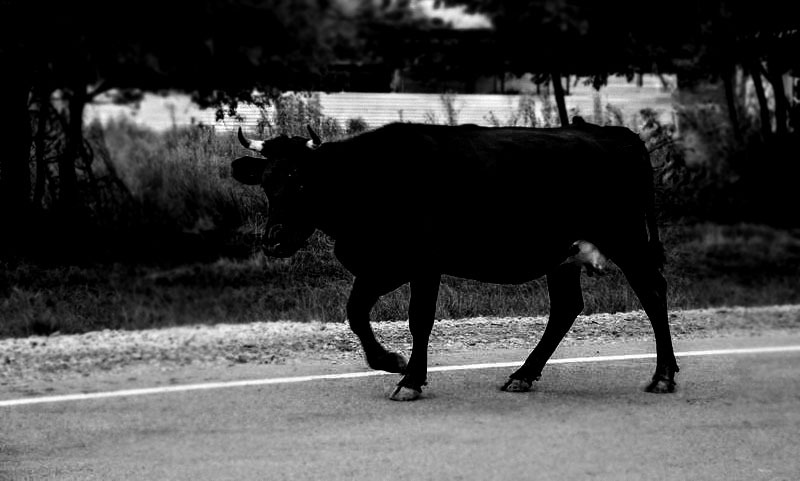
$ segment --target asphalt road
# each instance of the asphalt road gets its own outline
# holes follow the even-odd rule
[[[680,357],[679,391],[671,395],[654,395],[641,391],[655,365],[651,359],[551,365],[533,393],[513,394],[497,390],[511,370],[507,368],[432,373],[423,399],[412,403],[394,403],[384,397],[397,380],[392,376],[307,382],[50,403],[0,408],[0,479],[110,480],[115,479],[158,480],[406,479],[677,480],[800,480],[800,351],[782,353]],[[800,337],[780,336],[679,342],[678,350],[800,344]],[[622,342],[558,350],[556,357],[641,352],[651,349],[649,344]],[[521,360],[521,352],[497,351],[444,356],[433,360],[433,364]],[[270,376],[310,373],[320,366],[264,367],[260,374]],[[339,372],[363,370],[361,365],[337,366]]]

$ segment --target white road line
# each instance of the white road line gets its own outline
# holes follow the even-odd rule
[[[383,371],[368,371],[332,374],[313,375],[247,380],[132,389],[91,393],[82,393],[13,399],[0,401],[0,407],[6,407],[37,404],[110,398],[193,391],[280,384],[287,384],[323,380],[334,380],[381,376],[391,374]],[[676,352],[676,357],[716,356],[727,355],[768,354],[777,353],[800,352],[800,345],[790,345],[786,346],[708,350]],[[561,364],[605,362],[647,359],[656,358],[654,353],[637,354],[582,357],[551,359],[546,364]],[[522,362],[499,362],[497,363],[487,363],[429,367],[428,372],[440,372],[518,367]]]

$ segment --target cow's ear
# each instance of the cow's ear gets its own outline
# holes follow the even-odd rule
[[[270,159],[247,156],[238,158],[232,162],[231,166],[232,172],[232,176],[238,181],[247,185],[260,185],[265,174],[271,170],[274,164]]]

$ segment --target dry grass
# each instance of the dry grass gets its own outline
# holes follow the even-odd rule
[[[322,235],[314,236],[309,247],[287,260],[268,259],[257,253],[259,236],[263,233],[264,198],[258,188],[242,186],[230,178],[228,162],[245,153],[232,135],[220,135],[198,126],[157,135],[120,121],[92,134],[96,154],[106,156],[107,173],[120,181],[108,185],[116,188],[96,197],[106,201],[93,204],[88,227],[42,221],[43,229],[31,233],[34,255],[0,262],[0,337],[84,332],[107,328],[132,329],[193,324],[240,323],[286,319],[305,321],[339,322],[345,318],[344,306],[352,278],[333,257],[331,243]],[[753,224],[722,224],[694,221],[664,226],[662,233],[670,257],[666,272],[671,309],[734,305],[767,305],[800,302],[800,231]],[[441,286],[437,318],[458,318],[484,315],[525,316],[546,314],[549,303],[544,279],[517,286],[493,285],[446,277]],[[585,313],[631,311],[640,306],[620,272],[614,269],[602,278],[584,278]],[[697,195],[686,169],[674,166],[659,173],[659,202],[666,212],[698,211],[703,196]],[[345,134],[311,106],[288,99],[280,116],[265,120],[264,128],[272,133],[296,130],[308,123],[324,126],[329,137]],[[409,289],[402,288],[379,301],[372,314],[376,320],[406,319]],[[674,133],[643,112],[649,145]],[[654,158],[659,165],[668,160],[663,149]]]
[[[48,267],[32,264],[4,265],[8,292],[0,298],[0,338],[35,334],[74,333],[105,329],[138,329],[169,326],[283,320],[337,322],[345,320],[345,304],[352,278],[333,257],[331,246],[323,236],[316,235],[310,247],[289,259],[279,260],[260,256],[167,266],[128,265],[123,263]],[[722,226],[714,224],[670,225],[663,230],[670,259],[665,272],[669,285],[670,309],[680,309],[738,305],[749,306],[800,303],[797,274],[800,270],[800,233],[755,225]],[[534,316],[546,314],[549,304],[545,279],[516,286],[485,284],[446,276],[441,286],[437,318],[459,318],[479,316]],[[639,310],[640,305],[619,271],[613,268],[605,277],[583,278],[585,314]],[[384,297],[373,310],[373,318],[380,321],[406,319],[409,296],[407,286]]]

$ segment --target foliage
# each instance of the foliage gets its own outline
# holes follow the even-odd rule
[[[281,93],[329,86],[338,61],[357,59],[388,71],[414,67],[431,77],[467,80],[481,73],[533,72],[539,82],[558,72],[578,74],[600,87],[610,73],[679,71],[683,78],[729,77],[735,66],[744,68],[759,87],[765,78],[778,95],[772,108],[760,97],[761,133],[746,122],[722,122],[723,111],[702,106],[680,111],[682,138],[652,112],[644,111],[636,128],[654,153],[659,209],[668,226],[662,233],[672,257],[667,269],[672,307],[797,302],[798,237],[795,231],[739,222],[800,226],[794,195],[800,164],[784,160],[799,148],[797,135],[783,129],[797,120],[781,102],[782,74],[796,67],[797,19],[776,2],[747,5],[723,0],[712,2],[644,3],[595,6],[555,0],[528,2],[451,0],[492,16],[493,31],[462,32],[421,24],[402,7],[385,12],[367,1],[350,10],[345,2],[273,1],[138,2],[137,12],[156,12],[142,29],[140,14],[122,13],[97,2],[11,1],[0,3],[0,65],[13,74],[0,94],[7,154],[0,159],[0,208],[19,213],[14,223],[1,216],[5,236],[20,239],[24,261],[14,257],[0,265],[0,336],[83,331],[108,327],[136,328],[202,322],[243,322],[280,318],[342,320],[350,276],[333,260],[330,241],[317,233],[308,248],[288,260],[267,259],[258,251],[264,226],[262,192],[230,180],[227,163],[242,152],[234,137],[196,126],[156,135],[124,122],[83,127],[82,109],[95,95],[113,88],[127,102],[146,90],[176,89],[190,92],[202,104],[226,105],[230,113],[243,100],[262,102],[262,135],[303,135],[309,122],[328,140],[361,132],[369,126],[355,118],[344,128],[324,116],[314,96]],[[548,304],[542,280],[520,286],[494,286],[446,277],[437,316],[542,314]],[[602,279],[587,279],[587,312],[626,310],[639,307],[618,271]],[[496,125],[557,126],[557,109],[548,99],[524,97],[512,118],[492,120]],[[401,289],[382,300],[373,313],[378,320],[405,318],[409,291]],[[595,122],[624,125],[620,113],[597,99]],[[711,163],[693,163],[695,145],[688,132],[706,139]],[[444,97],[447,123],[457,123],[458,109]],[[32,33],[20,37],[12,26],[31,23]],[[58,204],[70,197],[80,216]],[[771,137],[772,114],[778,135]],[[692,225],[668,225],[684,219]],[[28,157],[33,137],[33,163]]]
[[[458,119],[461,109],[456,104],[456,96],[451,92],[447,92],[440,94],[439,98],[442,109],[444,113],[442,121],[440,121],[436,113],[432,110],[426,111],[424,115],[424,123],[433,124],[441,124],[453,126],[459,124]]]
[[[247,221],[263,209],[264,199],[230,178],[227,165],[240,148],[234,136],[218,136],[211,129],[195,126],[157,134],[122,120],[103,126],[91,124],[88,144],[98,161],[91,165],[93,174],[79,177],[80,201],[86,211],[79,224],[74,218],[60,218],[57,202],[50,196],[44,196],[39,210],[30,215],[27,230],[14,234],[27,240],[17,253],[33,259],[73,262],[83,259],[133,261],[169,260],[173,262],[213,258],[223,253],[250,252],[245,242]]]
[[[793,139],[770,140],[773,116],[777,136],[786,137],[797,121],[783,91],[782,75],[796,67],[795,51],[799,40],[797,17],[785,14],[783,5],[774,1],[753,5],[724,0],[702,3],[683,1],[671,4],[619,2],[601,5],[550,0],[519,2],[488,0],[441,0],[446,4],[464,4],[491,17],[495,29],[460,31],[418,18],[409,2],[346,2],[270,0],[251,2],[232,0],[141,2],[129,13],[94,0],[79,3],[44,0],[11,0],[0,3],[0,66],[15,74],[0,95],[0,105],[5,113],[0,128],[8,154],[0,158],[0,220],[21,230],[30,211],[41,211],[42,203],[61,203],[57,218],[83,225],[93,223],[98,200],[92,197],[95,182],[115,181],[104,173],[110,163],[94,165],[84,142],[83,107],[98,94],[113,89],[120,101],[132,101],[144,91],[178,90],[189,92],[203,105],[225,105],[234,112],[239,101],[278,102],[275,112],[317,118],[312,101],[300,104],[295,97],[280,97],[283,90],[301,91],[346,85],[351,72],[373,69],[378,76],[414,71],[440,86],[442,78],[467,84],[479,75],[532,72],[537,81],[559,80],[559,72],[587,77],[595,86],[602,86],[610,73],[680,72],[683,77],[720,77],[730,94],[730,77],[736,66],[744,67],[759,88],[765,78],[776,94],[773,107],[759,94],[763,138],[747,147],[737,146],[734,157],[751,158],[760,148],[774,154],[779,146],[792,147]],[[364,130],[360,124],[346,129],[328,122],[314,125],[328,137]],[[286,130],[292,121],[277,117],[264,120],[268,133]],[[732,136],[740,141],[743,137],[736,115],[737,106],[728,102]],[[540,120],[523,113],[507,123],[533,125]],[[35,176],[30,175],[28,154],[34,130]],[[32,35],[15,35],[14,25],[31,24]],[[456,123],[458,110],[446,106],[445,123]],[[55,148],[44,134],[57,132],[64,144]],[[562,102],[558,102],[561,124],[568,117]],[[141,13],[158,12],[147,17],[147,28],[141,28]],[[38,107],[29,118],[29,97]],[[767,185],[763,173],[750,174],[763,177],[753,181]],[[56,111],[61,127],[49,120]]]
[[[329,63],[338,57],[336,53],[355,42],[355,13],[345,6],[335,2],[272,0],[253,2],[226,0],[157,2],[146,0],[135,5],[138,12],[147,12],[147,28],[142,28],[140,16],[125,13],[95,0],[69,4],[47,0],[16,1],[11,0],[7,12],[11,19],[37,18],[37,34],[25,37],[18,46],[28,57],[30,71],[40,74],[53,90],[87,85],[97,92],[114,88],[153,91],[173,89],[194,93],[195,99],[204,105],[217,103],[221,100],[249,100],[252,91],[270,92],[274,89],[309,89],[320,86],[319,81]],[[369,9],[366,3],[360,8]]]
[[[641,112],[642,127],[640,133],[651,152],[651,160],[656,167],[657,204],[664,217],[674,219],[708,220],[726,223],[753,222],[781,226],[795,227],[800,225],[800,213],[783,207],[794,203],[794,181],[800,173],[800,164],[786,161],[786,154],[800,148],[800,136],[795,135],[762,140],[756,132],[751,132],[747,142],[739,144],[721,128],[720,111],[703,105],[684,109],[679,113],[683,133],[679,136],[674,125],[661,125],[655,112],[646,110]]]
[[[1,335],[47,334],[54,331],[77,332],[108,327],[129,329],[202,322],[246,322],[275,319],[339,321],[344,318],[344,303],[352,278],[333,257],[331,241],[321,234],[315,234],[308,247],[289,259],[266,259],[259,248],[264,226],[264,198],[258,187],[243,186],[229,178],[228,162],[244,152],[234,137],[197,126],[157,134],[119,120],[104,126],[90,125],[91,151],[104,159],[95,172],[95,184],[81,176],[81,191],[94,200],[89,224],[80,226],[58,224],[54,216],[32,222],[31,255],[26,260],[5,261],[0,286]],[[704,219],[735,221],[749,211],[753,221],[764,221],[764,213],[748,194],[755,186],[732,178],[726,163],[720,170],[686,162],[686,147],[671,124],[662,125],[654,111],[643,111],[633,126],[646,142],[655,166],[663,236],[671,256],[666,272],[670,285],[670,299],[674,308],[717,305],[797,302],[796,275],[800,253],[797,232],[754,224],[719,225]],[[444,279],[437,316],[449,318],[480,315],[529,315],[545,313],[548,303],[543,280],[519,286],[496,286],[448,277]],[[606,278],[585,278],[587,313],[638,309],[639,305],[620,272],[612,271]],[[273,122],[272,128],[299,133],[307,121],[326,123],[310,96],[287,96],[282,102],[283,113],[271,118],[295,119],[284,124]],[[379,320],[405,318],[408,304],[408,289],[401,289],[381,300],[372,313]],[[697,124],[713,127],[713,121],[698,119]]]
[[[640,73],[677,73],[682,84],[688,86],[700,80],[722,80],[726,90],[729,111],[733,112],[733,75],[741,68],[760,86],[764,77],[775,92],[775,105],[769,106],[764,96],[759,97],[763,134],[770,135],[770,110],[775,116],[775,133],[785,135],[793,121],[791,105],[783,86],[783,76],[797,67],[796,53],[800,44],[800,18],[787,14],[785,3],[774,0],[759,3],[718,0],[699,3],[685,0],[670,3],[617,1],[598,4],[557,0],[512,1],[494,0],[437,0],[442,5],[464,5],[469,12],[481,12],[491,19],[495,29],[485,39],[493,53],[490,57],[473,56],[474,68],[488,74],[500,72],[533,73],[538,81],[552,80],[557,87],[560,72],[584,77],[597,88],[605,84],[609,75],[624,75],[631,79]],[[730,113],[734,134],[738,136],[736,114]]]
[[[549,95],[539,95],[528,93],[520,95],[517,107],[506,119],[500,119],[491,111],[484,117],[488,124],[494,127],[556,127],[560,125],[560,121],[556,107]]]
[[[357,135],[361,133],[366,132],[369,128],[368,123],[361,117],[348,119],[346,126],[346,131],[347,135]]]
[[[341,322],[345,319],[345,305],[352,278],[333,257],[329,240],[317,233],[308,248],[289,259],[269,259],[260,254],[248,258],[166,265],[86,264],[69,266],[28,263],[0,264],[6,286],[0,286],[0,337],[57,333],[74,333],[105,329],[135,329],[197,324],[260,322],[274,320]],[[724,225],[700,223],[666,225],[661,232],[670,256],[665,273],[669,286],[670,309],[739,305],[768,305],[799,302],[795,275],[800,267],[800,233],[749,224]],[[445,276],[441,288],[436,318],[460,318],[474,316],[545,316],[549,305],[544,278],[518,286],[487,284]],[[614,268],[604,277],[582,277],[586,313],[628,311],[641,308],[620,271]],[[409,289],[402,288],[382,298],[371,313],[376,321],[407,319]]]
[[[85,152],[83,113],[85,105],[102,93],[111,92],[117,101],[135,101],[145,91],[184,91],[202,106],[223,105],[234,111],[238,102],[274,98],[281,90],[323,89],[328,83],[329,69],[337,63],[351,61],[361,55],[359,35],[364,16],[376,19],[409,9],[405,3],[387,7],[370,2],[319,2],[315,0],[265,0],[257,2],[226,0],[156,2],[145,0],[129,11],[94,0],[83,2],[54,2],[50,0],[10,0],[0,3],[0,64],[5,72],[14,72],[11,88],[0,89],[0,107],[4,108],[0,136],[11,154],[0,157],[0,222],[14,224],[13,233],[21,229],[30,210],[37,210],[44,194],[41,186],[49,182],[51,199],[59,204],[59,217],[77,223],[90,223],[93,207],[85,205],[81,176],[91,174],[92,156]],[[31,134],[28,99],[37,104],[35,123],[57,110],[64,123],[60,131],[64,145],[55,158],[57,168],[42,168],[44,162],[37,162],[37,178],[31,182],[28,169]],[[6,250],[6,243],[24,246],[25,240],[3,235],[0,251]],[[43,138],[34,139],[39,159],[46,157]],[[30,35],[17,35],[15,25],[30,25]],[[45,129],[38,129],[37,135],[44,135]]]
[[[260,109],[261,117],[258,124],[259,135],[264,138],[270,138],[277,135],[283,135],[308,137],[306,126],[310,125],[324,139],[340,139],[343,135],[343,130],[335,119],[323,115],[318,94],[286,93],[274,98],[270,105],[262,105]]]

